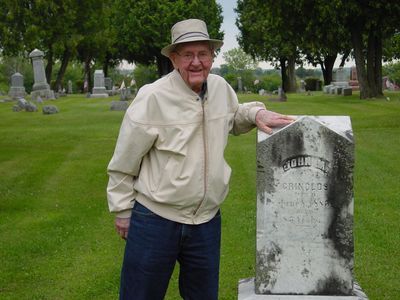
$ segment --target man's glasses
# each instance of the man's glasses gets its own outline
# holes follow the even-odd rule
[[[210,52],[206,51],[201,51],[203,52],[199,52],[197,55],[198,60],[203,63],[207,63],[211,61],[213,57],[213,56]],[[189,63],[193,61],[194,60],[196,56],[195,54],[190,52],[180,53],[176,51],[175,51],[182,59],[185,63]]]

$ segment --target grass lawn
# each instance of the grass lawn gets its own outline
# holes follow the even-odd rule
[[[117,98],[99,99],[88,99],[81,95],[75,95],[45,103],[57,105],[61,112],[52,116],[40,113],[12,112],[12,103],[0,103],[0,299],[117,299],[120,270],[124,244],[114,231],[113,217],[108,211],[105,195],[107,179],[106,168],[113,152],[123,112],[109,111],[110,101]],[[355,191],[355,277],[371,300],[400,300],[400,187],[399,183],[400,151],[400,92],[386,92],[389,99],[359,100],[357,95],[346,97],[316,93],[312,96],[289,94],[286,103],[268,102],[266,97],[255,95],[240,95],[240,101],[263,100],[271,110],[294,115],[351,115],[356,144]],[[226,158],[233,170],[229,195],[222,207],[223,225],[220,289],[220,300],[232,300],[237,298],[237,283],[240,278],[254,277],[255,247],[255,131],[239,137],[231,136],[226,152]],[[177,286],[177,272],[174,272],[166,299],[180,299]]]

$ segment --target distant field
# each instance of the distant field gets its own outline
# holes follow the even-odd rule
[[[108,211],[105,194],[107,180],[106,167],[113,151],[123,113],[109,111],[110,101],[117,98],[101,99],[88,99],[79,94],[45,103],[59,106],[60,114],[46,115],[40,113],[12,112],[12,103],[0,103],[0,299],[118,299],[119,275],[123,252],[124,242],[115,234],[112,215]],[[240,101],[264,101],[271,110],[294,115],[347,115],[351,117],[356,142],[355,193],[355,277],[371,300],[400,300],[399,274],[400,258],[400,187],[399,183],[400,151],[400,92],[384,94],[390,99],[360,100],[357,95],[345,97],[316,93],[312,95],[289,94],[287,103],[268,102],[266,97],[255,95],[240,95]],[[226,158],[233,170],[229,195],[222,207],[223,223],[220,293],[220,300],[232,300],[237,298],[237,283],[240,278],[254,277],[255,247],[255,131],[239,137],[231,137],[226,152]],[[177,272],[174,273],[166,299],[180,299],[177,286]]]

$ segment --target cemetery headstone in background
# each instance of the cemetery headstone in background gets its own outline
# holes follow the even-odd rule
[[[126,111],[129,106],[129,102],[127,101],[112,101],[110,106],[110,110],[115,111]]]
[[[94,85],[91,96],[89,97],[94,98],[104,98],[109,97],[109,96],[106,90],[105,85],[104,78],[104,74],[102,70],[95,70],[94,77]]]
[[[23,75],[17,72],[11,76],[11,86],[8,94],[11,98],[15,100],[16,99],[25,97],[26,95],[24,84],[24,80]]]
[[[68,88],[67,92],[68,94],[72,94],[73,93],[72,82],[71,80],[68,80]]]
[[[29,56],[32,61],[34,77],[34,83],[31,94],[32,100],[36,100],[38,96],[45,99],[55,99],[54,94],[46,80],[44,65],[43,61],[44,53],[37,49],[36,49],[31,52]]]
[[[316,299],[321,300],[351,300],[368,299],[353,282],[354,253],[353,240],[353,188],[354,144],[350,118],[346,116],[324,117],[310,117],[306,116],[298,119],[293,123],[269,136],[259,131],[257,149],[257,223],[256,246],[256,278],[239,282],[239,300],[265,299],[296,300]],[[319,298],[310,298],[311,294]]]
[[[238,85],[238,92],[243,92],[243,84],[242,79],[241,77],[237,77]]]

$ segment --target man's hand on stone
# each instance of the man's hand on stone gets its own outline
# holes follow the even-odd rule
[[[292,117],[284,115],[263,109],[262,109],[257,112],[255,121],[258,128],[268,134],[272,134],[272,128],[275,127],[283,127],[292,123],[295,119]]]
[[[126,240],[128,235],[129,226],[130,222],[130,218],[120,218],[116,217],[115,220],[115,225],[117,232],[121,237],[122,239]]]

